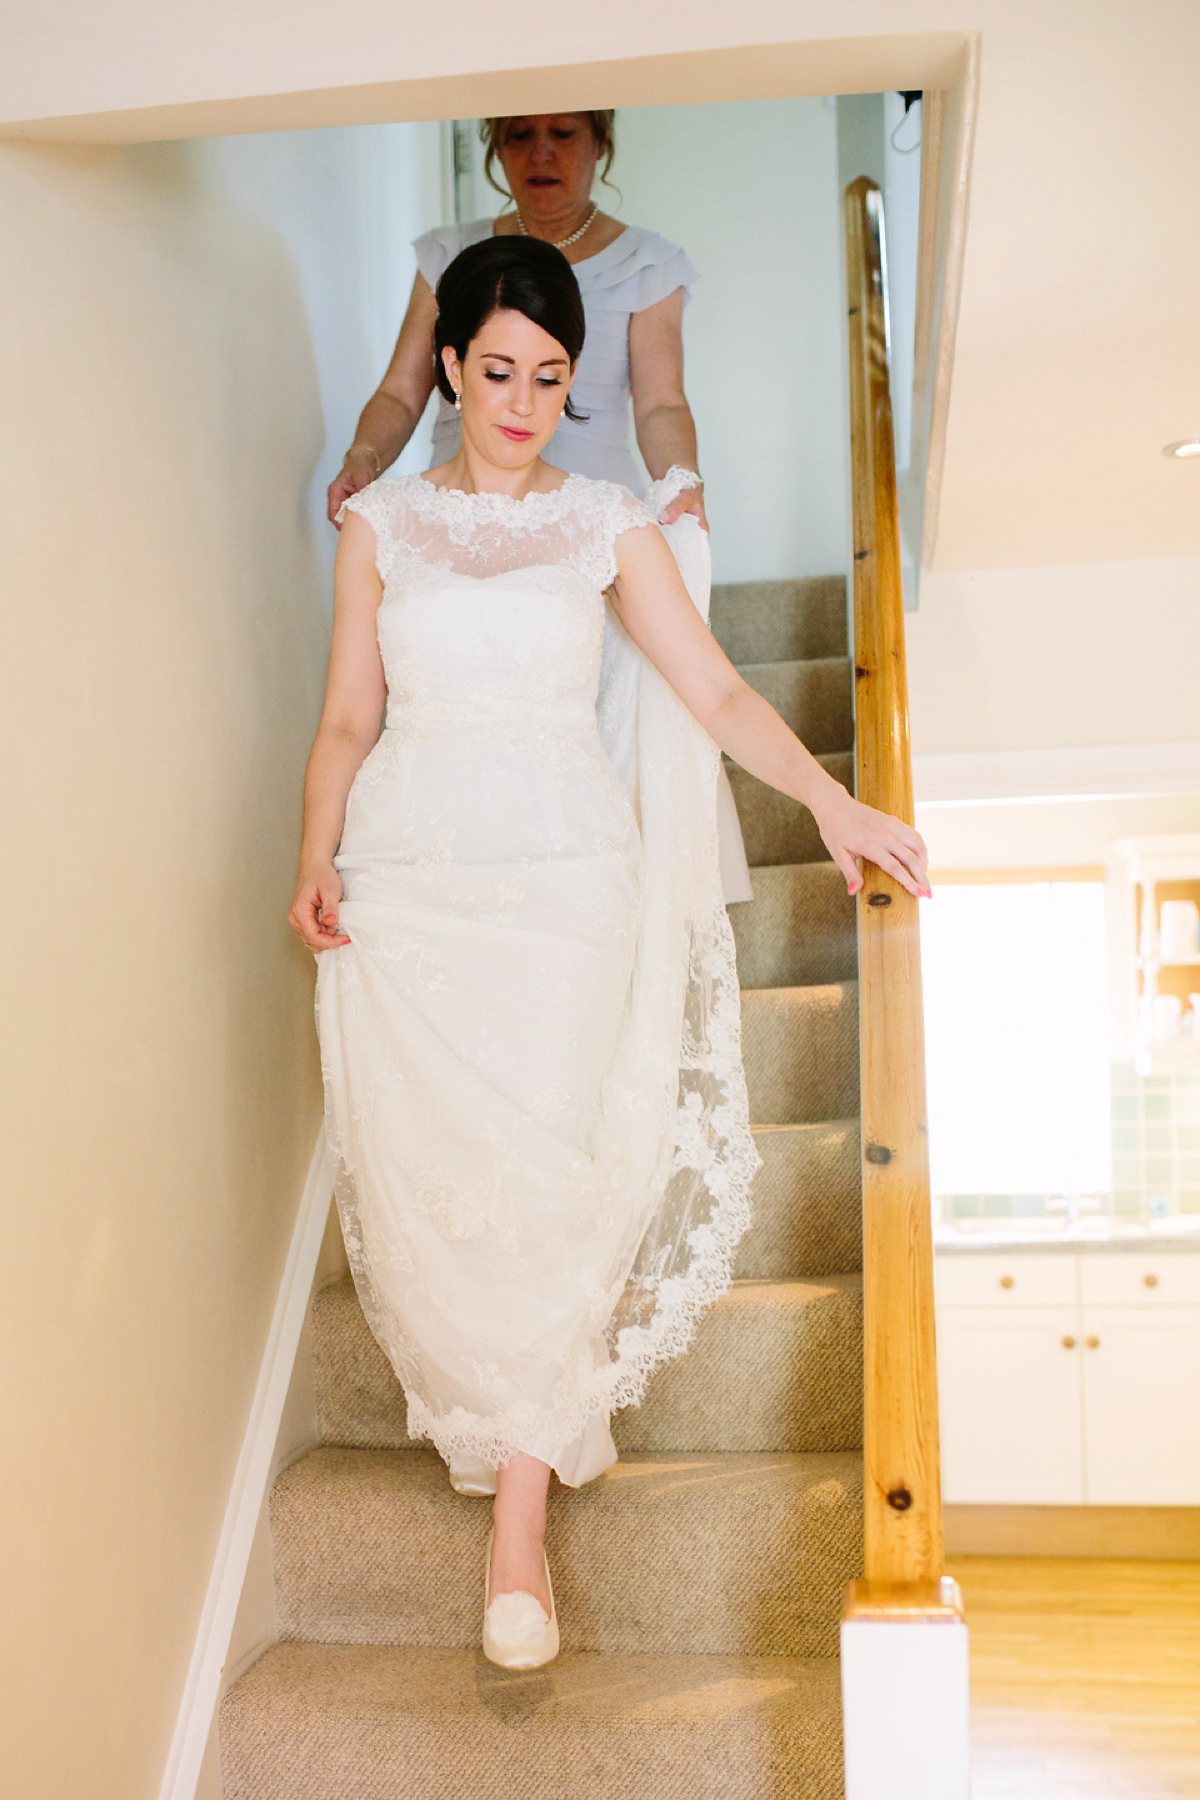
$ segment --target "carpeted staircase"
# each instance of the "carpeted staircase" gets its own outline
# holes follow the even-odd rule
[[[621,1463],[578,1494],[552,1487],[549,1542],[564,1653],[545,1670],[517,1675],[492,1667],[478,1649],[489,1502],[455,1496],[435,1453],[409,1444],[400,1389],[369,1333],[348,1280],[319,1293],[313,1315],[322,1444],[281,1476],[270,1501],[280,1640],[227,1694],[220,1719],[225,1800],[785,1800],[836,1800],[842,1793],[837,1644],[842,1589],[861,1570],[861,1258],[854,908],[806,810],[731,768],[757,898],[732,910],[742,984],[745,1061],[763,1169],[733,1291],[710,1312],[689,1355],[659,1372],[642,1407],[616,1422]],[[844,583],[831,578],[717,588],[712,625],[730,655],[840,780],[851,782],[852,716]]]

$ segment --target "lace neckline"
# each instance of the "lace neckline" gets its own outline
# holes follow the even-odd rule
[[[559,486],[550,490],[534,490],[518,499],[506,494],[483,491],[472,492],[452,487],[443,487],[429,481],[419,474],[410,477],[413,495],[419,497],[419,502],[435,508],[439,501],[446,504],[449,509],[460,513],[472,510],[485,513],[516,513],[525,517],[526,509],[543,514],[572,489],[587,479],[571,471]]]

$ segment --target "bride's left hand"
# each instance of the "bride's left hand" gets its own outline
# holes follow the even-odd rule
[[[857,801],[838,784],[833,784],[836,791],[828,794],[812,808],[821,835],[833,859],[847,880],[847,892],[855,896],[864,884],[858,858],[868,861],[895,878],[914,897],[932,897],[927,874],[928,852],[924,841],[915,828],[888,814]]]

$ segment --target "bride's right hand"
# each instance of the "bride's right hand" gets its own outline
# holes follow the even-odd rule
[[[352,940],[338,929],[339,909],[343,892],[340,878],[332,863],[302,869],[288,922],[314,953],[347,944]]]

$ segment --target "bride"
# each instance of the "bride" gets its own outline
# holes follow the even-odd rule
[[[808,806],[852,893],[863,856],[925,894],[925,846],[913,828],[854,801],[734,670],[704,625],[653,515],[622,486],[562,472],[540,458],[565,411],[585,332],[578,283],[563,254],[538,238],[492,237],[458,254],[438,283],[436,383],[462,416],[462,448],[428,475],[379,480],[350,498],[335,569],[335,612],[326,702],[307,770],[300,877],[289,921],[319,958],[318,1017],[342,1226],[363,1311],[407,1392],[410,1433],[432,1439],[460,1491],[496,1493],[484,1600],[484,1653],[505,1667],[536,1668],[557,1653],[558,1629],[543,1542],[549,1475],[577,1487],[613,1464],[610,1411],[639,1401],[650,1371],[686,1347],[700,1312],[727,1287],[756,1164],[739,1053],[737,975],[719,878],[713,794],[720,746],[755,775]]]

